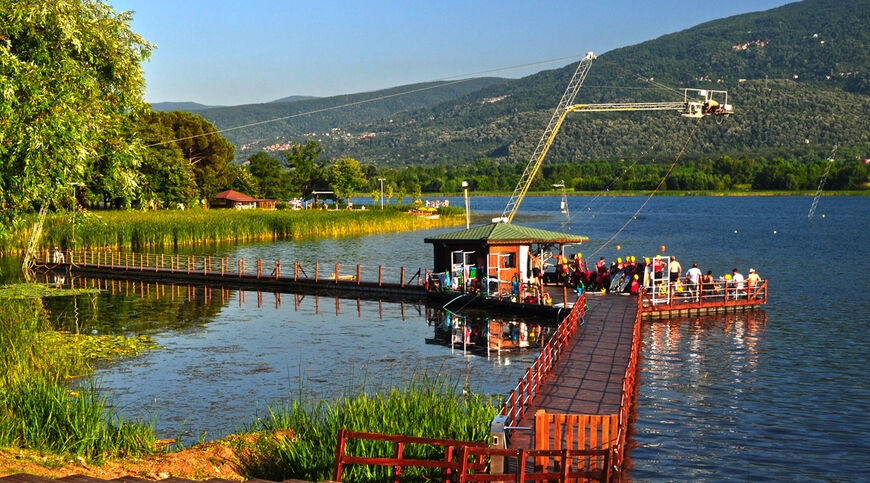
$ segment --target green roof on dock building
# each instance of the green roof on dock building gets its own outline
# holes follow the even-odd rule
[[[425,243],[448,242],[465,242],[474,241],[485,242],[490,245],[499,244],[557,243],[561,244],[580,243],[588,241],[588,237],[577,235],[561,233],[505,223],[497,223],[475,227],[465,230],[424,238]]]

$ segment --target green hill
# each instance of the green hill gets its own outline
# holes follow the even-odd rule
[[[779,153],[796,152],[809,146],[870,146],[870,29],[870,0],[809,0],[762,12],[750,13],[708,22],[686,30],[599,55],[576,102],[632,102],[682,99],[679,89],[690,87],[726,90],[737,114],[720,122],[705,120],[686,151],[690,154]],[[467,164],[481,156],[489,157],[499,162],[526,163],[577,64],[515,80],[482,80],[480,84],[457,84],[311,116],[305,116],[226,133],[243,158],[266,145],[317,139],[330,157],[351,156],[365,163],[394,166],[435,163]],[[556,139],[546,161],[563,162],[643,156],[674,157],[685,142],[694,121],[671,113],[648,112],[625,114],[571,114]],[[411,86],[374,93],[298,102],[280,107],[249,106],[243,113],[236,108],[210,109],[203,114],[221,128],[310,111],[418,88]],[[443,88],[451,91],[441,100],[436,99]],[[650,80],[676,89],[657,88]]]

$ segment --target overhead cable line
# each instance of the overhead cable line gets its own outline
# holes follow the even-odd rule
[[[656,187],[644,202],[625,223],[622,227],[597,249],[589,256],[594,256],[609,244],[632,222],[661,187],[674,168],[684,152],[701,122],[702,118],[698,118],[698,120],[692,129],[684,145],[669,168]]]

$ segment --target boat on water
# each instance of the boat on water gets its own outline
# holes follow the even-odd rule
[[[420,207],[409,210],[409,213],[421,218],[430,219],[436,219],[440,218],[440,214],[438,213],[436,208],[430,207]]]

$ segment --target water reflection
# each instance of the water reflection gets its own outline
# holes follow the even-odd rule
[[[715,470],[725,455],[736,464],[748,451],[745,431],[734,425],[735,421],[749,417],[755,409],[746,397],[758,388],[757,373],[762,370],[767,326],[767,314],[763,309],[740,313],[712,316],[703,316],[644,322],[642,329],[641,375],[636,415],[630,440],[632,465],[631,479],[645,480],[665,478],[696,479],[712,478],[720,479],[723,475]],[[746,476],[735,473],[733,477],[739,480]]]
[[[206,431],[205,439],[213,439],[234,431],[265,410],[265,404],[304,398],[332,398],[354,388],[364,378],[368,391],[394,387],[418,373],[444,374],[475,391],[490,394],[505,393],[524,372],[552,329],[543,321],[501,319],[470,313],[451,314],[420,303],[338,298],[333,296],[291,294],[100,278],[67,277],[67,287],[100,289],[99,296],[62,297],[45,301],[58,325],[80,327],[87,333],[150,334],[164,348],[135,357],[98,366],[95,376],[119,411],[129,417],[156,418],[156,431],[161,438],[180,438],[187,443],[194,442]]]
[[[438,344],[451,347],[451,351],[469,352],[489,358],[512,353],[532,350],[538,352],[552,334],[555,325],[531,319],[497,318],[485,314],[469,315],[460,315],[447,311],[427,308],[427,321],[434,329],[434,337],[425,341],[430,344]]]

